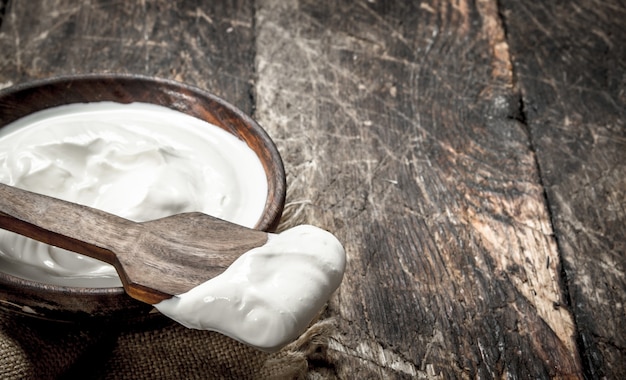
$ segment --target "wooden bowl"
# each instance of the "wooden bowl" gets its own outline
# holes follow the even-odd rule
[[[232,105],[205,91],[177,82],[134,75],[103,74],[62,77],[28,83],[0,91],[0,128],[20,118],[40,110],[67,104],[106,101],[122,103],[141,102],[164,106],[193,116],[218,126],[246,142],[249,147],[256,152],[264,167],[268,181],[268,196],[263,213],[255,228],[266,231],[273,231],[277,226],[284,206],[286,185],[283,164],[275,145],[266,133],[256,122]],[[98,288],[68,287],[46,284],[19,278],[0,272],[0,309],[6,312],[17,313],[44,319],[67,322],[109,319],[114,320],[125,320],[142,319],[152,311],[153,307],[128,297],[122,287]]]

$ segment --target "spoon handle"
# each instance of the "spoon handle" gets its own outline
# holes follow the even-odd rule
[[[112,245],[135,240],[131,236],[137,232],[136,223],[99,210],[75,204],[54,198],[24,190],[4,184],[0,184],[0,228],[12,231],[45,243],[93,257],[112,264],[116,264],[116,256],[114,252],[119,248]]]
[[[126,291],[130,296],[147,303],[155,304],[174,295],[183,293],[220,274],[241,255],[251,249],[266,244],[268,237],[267,233],[247,228],[197,212],[175,215],[147,222],[137,223],[99,210],[0,184],[0,227],[51,245],[66,249],[107,262],[115,266]]]

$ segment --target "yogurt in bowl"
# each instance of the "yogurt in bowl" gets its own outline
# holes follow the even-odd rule
[[[267,198],[268,182],[262,163],[253,150],[233,135],[218,127],[196,118],[162,106],[144,103],[121,104],[112,102],[97,102],[58,106],[31,114],[0,129],[0,182],[31,191],[96,208],[138,222],[146,221],[184,212],[198,211],[248,227],[253,228],[262,215]],[[99,288],[122,286],[113,266],[88,257],[47,245],[0,229],[0,267],[3,272],[26,279],[55,285]]]
[[[240,110],[208,92],[178,82],[132,75],[104,74],[55,78],[12,87],[0,91],[0,181],[14,186],[98,208],[139,222],[186,211],[200,211],[246,226],[272,232],[279,222],[285,200],[285,172],[276,147],[262,128]],[[116,320],[141,319],[153,310],[152,306],[135,301],[125,294],[112,267],[88,258],[53,248],[0,231],[0,309],[58,321],[91,320],[95,317]]]

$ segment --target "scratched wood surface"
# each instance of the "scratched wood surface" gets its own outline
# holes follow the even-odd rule
[[[135,1],[125,4],[109,1],[80,2],[68,0],[38,1],[11,1],[7,2],[0,41],[0,86],[4,87],[31,79],[74,73],[115,72],[144,74],[179,80],[208,90],[226,99],[248,113],[252,111],[251,84],[254,68],[254,52],[252,24],[254,9],[252,1],[205,2],[200,0],[180,2],[156,1]]]
[[[311,363],[311,371],[328,378],[489,378],[614,377],[624,370],[626,327],[624,323],[624,189],[624,92],[623,3],[580,0],[554,5],[522,5],[512,1],[357,1],[353,2],[260,0],[244,2],[131,2],[9,1],[0,26],[0,87],[61,73],[128,72],[173,78],[203,87],[229,100],[258,119],[279,145],[288,173],[287,221],[317,224],[336,233],[345,244],[349,261],[343,286],[329,304],[326,315],[337,319],[338,329],[325,358]]]
[[[515,69],[524,100],[526,119],[530,129],[549,203],[561,254],[570,307],[574,313],[582,359],[589,378],[621,378],[626,372],[626,248],[625,240],[626,170],[626,30],[626,4],[608,1],[544,2],[528,3],[503,1]]]
[[[573,318],[566,308],[553,306],[565,301],[559,278],[559,257],[528,131],[521,121],[520,98],[515,86],[507,44],[495,2],[425,2],[419,3],[357,2],[339,5],[332,2],[302,1],[296,5],[271,0],[259,2],[257,17],[257,117],[282,147],[290,169],[291,199],[306,217],[338,233],[347,245],[350,266],[340,293],[331,303],[331,312],[339,317],[341,334],[330,348],[337,373],[345,379],[357,373],[364,378],[429,376],[542,378],[580,374]]]

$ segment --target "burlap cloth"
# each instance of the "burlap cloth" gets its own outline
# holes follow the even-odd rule
[[[265,353],[239,343],[218,333],[188,329],[177,324],[160,318],[144,325],[120,326],[84,326],[36,320],[30,318],[1,314],[0,319],[0,379],[296,379],[307,378],[309,363],[324,354],[326,341],[333,324],[327,320],[316,323],[295,342],[274,354]]]
[[[277,353],[269,354],[247,346],[215,332],[188,329],[161,316],[138,323],[100,324],[82,325],[44,321],[0,312],[0,379],[178,379],[304,379],[317,376],[309,370],[310,362],[324,362],[327,342],[335,326],[330,319],[317,320],[300,338]],[[280,229],[288,227],[281,223]]]

